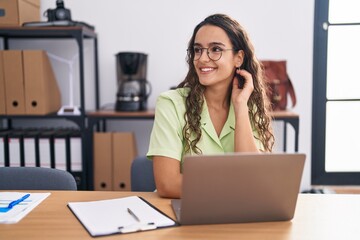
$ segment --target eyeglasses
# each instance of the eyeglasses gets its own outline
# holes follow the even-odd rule
[[[222,54],[224,51],[233,50],[235,49],[222,49],[222,48],[218,46],[214,46],[209,48],[202,48],[198,46],[195,46],[194,48],[193,46],[194,60],[195,61],[199,60],[202,55],[204,49],[205,50],[206,50],[207,55],[209,58],[210,59],[214,61],[218,61],[222,56]],[[189,48],[188,51],[189,53]]]

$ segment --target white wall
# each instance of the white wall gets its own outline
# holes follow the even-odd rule
[[[148,54],[148,79],[154,88],[149,100],[149,107],[154,109],[156,98],[159,94],[180,82],[186,74],[186,67],[185,60],[187,43],[195,26],[208,15],[215,13],[226,13],[239,21],[248,31],[255,46],[258,59],[286,59],[288,63],[288,72],[292,80],[297,94],[298,105],[292,110],[300,115],[300,132],[299,151],[307,154],[307,161],[301,189],[309,188],[310,184],[311,134],[312,75],[313,34],[314,0],[223,0],[219,1],[203,0],[85,0],[65,0],[65,6],[71,10],[73,20],[86,22],[95,26],[99,42],[100,93],[101,105],[115,102],[116,88],[115,54],[120,51],[140,51]],[[132,129],[136,131],[140,154],[146,154],[148,137],[152,124],[144,121],[134,123],[130,121],[124,121],[120,127],[126,130]],[[41,12],[55,7],[55,0],[41,0]],[[282,128],[275,125],[276,135],[282,135],[277,132]],[[140,122],[141,128],[137,126]]]

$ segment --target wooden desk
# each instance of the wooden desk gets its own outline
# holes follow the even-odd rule
[[[106,240],[115,239],[181,239],[270,239],[274,240],[297,239],[337,239],[359,239],[360,233],[359,223],[360,219],[360,195],[328,194],[300,194],[298,200],[295,216],[292,221],[280,222],[229,224],[186,226],[173,227],[152,231],[128,234],[119,234],[97,238]],[[17,224],[5,225],[0,225],[0,239],[13,240],[30,239],[64,239],[68,240],[75,239],[93,239],[77,219],[67,207],[68,201],[80,201],[101,200],[135,195],[142,196],[171,217],[174,218],[169,199],[160,199],[156,193],[107,192],[85,191],[53,191],[52,194]]]

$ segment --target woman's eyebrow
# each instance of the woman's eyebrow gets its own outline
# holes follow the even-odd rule
[[[209,46],[220,45],[225,47],[226,45],[221,42],[212,42],[208,44]],[[194,43],[194,46],[204,46],[202,44],[198,43]]]
[[[212,42],[208,45],[221,45],[225,47],[225,46],[226,45],[221,42]]]

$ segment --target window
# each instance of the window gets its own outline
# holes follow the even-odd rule
[[[360,13],[360,0],[317,0],[315,4],[314,39],[313,91],[312,148],[312,184],[319,185],[360,185],[360,179]]]

